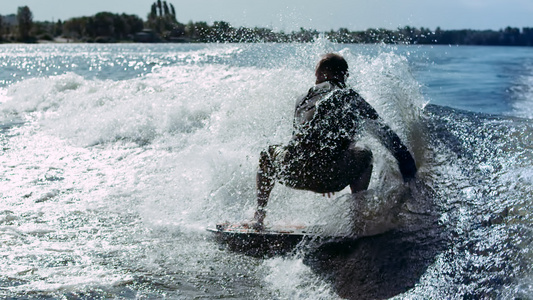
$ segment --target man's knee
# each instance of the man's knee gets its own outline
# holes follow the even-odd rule
[[[365,169],[369,167],[372,164],[373,160],[373,152],[368,149],[360,149],[356,150],[357,152],[357,161],[363,166],[365,166]]]
[[[344,158],[344,165],[349,167],[351,170],[355,169],[359,169],[362,171],[368,168],[372,164],[373,160],[373,153],[369,149],[361,148],[350,148]]]
[[[266,150],[262,150],[264,151],[261,151],[259,161],[259,171],[260,173],[265,175],[266,176],[271,176],[272,170],[272,164],[271,159],[269,154]]]
[[[353,154],[358,158],[363,161],[372,160],[373,156],[372,151],[366,148],[362,148],[356,147],[357,148],[352,148],[350,149]]]
[[[260,157],[259,159],[260,165],[264,165],[266,163],[270,160],[269,155],[269,153],[265,150],[264,150],[260,152]]]

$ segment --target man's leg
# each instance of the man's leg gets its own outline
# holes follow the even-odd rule
[[[290,187],[303,190],[309,190],[317,193],[330,194],[343,190],[347,186],[351,186],[352,194],[367,189],[369,184],[372,171],[372,152],[367,149],[352,147],[344,152],[338,159],[332,162],[327,161],[322,163],[316,159],[313,169],[306,169],[302,168],[295,170],[287,183]]]
[[[355,168],[357,168],[360,170],[350,184],[352,194],[362,191],[367,190],[369,185],[372,173],[373,167],[373,156],[371,151],[367,149],[355,148],[351,148],[349,156],[350,158],[350,163],[347,165],[351,165]]]
[[[351,190],[352,194],[354,194],[361,191],[367,190],[369,185],[373,168],[373,166],[371,162],[370,164],[365,170],[359,179],[354,180],[350,185]]]
[[[260,153],[259,169],[256,176],[257,194],[257,208],[256,212],[254,216],[255,225],[258,229],[262,228],[264,219],[266,215],[264,208],[266,207],[271,192],[274,186],[274,168],[272,164],[272,160],[271,155],[266,150]]]
[[[360,235],[366,232],[367,224],[364,213],[366,211],[365,207],[369,204],[366,199],[366,194],[361,192],[367,190],[371,179],[373,164],[372,151],[365,149],[354,148],[349,156],[353,158],[354,164],[358,164],[359,171],[358,175],[354,176],[350,185],[353,201],[351,211],[352,216],[351,220],[352,224],[352,233],[356,235]]]

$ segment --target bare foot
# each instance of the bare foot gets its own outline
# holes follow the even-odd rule
[[[264,227],[263,223],[261,223],[257,221],[253,220],[248,222],[243,223],[242,222],[240,226],[245,229],[252,229],[256,231],[261,231],[265,228]]]
[[[266,211],[263,209],[261,208],[257,210],[254,215],[254,219],[250,224],[254,230],[255,229],[257,231],[262,231],[264,228],[264,219],[266,216]]]

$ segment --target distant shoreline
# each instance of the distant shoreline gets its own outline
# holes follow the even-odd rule
[[[409,35],[400,31],[390,31],[370,29],[364,32],[354,32],[349,35],[334,32],[320,33],[316,31],[285,34],[281,33],[274,33],[269,37],[228,35],[224,36],[210,35],[200,38],[183,37],[166,40],[154,37],[148,40],[138,40],[134,37],[127,39],[116,39],[104,36],[92,39],[84,38],[74,38],[62,36],[45,39],[35,39],[30,42],[22,42],[14,40],[8,41],[0,41],[0,45],[15,44],[67,44],[71,43],[82,44],[116,44],[127,43],[144,44],[171,43],[184,44],[207,43],[312,43],[318,38],[324,38],[332,42],[342,44],[355,44],[370,45],[375,44],[398,45],[419,45],[484,46],[529,47],[533,46],[533,29],[525,28],[524,33],[514,34],[504,31],[480,31],[468,30],[432,32],[408,31]]]
[[[346,28],[320,32],[314,29],[299,28],[300,30],[286,33],[282,31],[276,32],[268,28],[258,28],[234,27],[226,21],[216,21],[211,25],[204,22],[189,21],[186,25],[177,21],[173,5],[167,5],[167,1],[158,1],[154,3],[146,21],[135,15],[120,14],[101,12],[93,16],[72,18],[63,22],[33,22],[31,10],[26,6],[19,8],[19,15],[0,16],[0,43],[98,43],[267,43],[310,43],[319,38],[324,38],[332,42],[343,44],[382,44],[415,45],[459,45],[482,46],[533,46],[533,27],[515,28],[509,26],[499,30],[444,30],[438,27],[434,30],[422,27],[418,28],[407,26],[393,30],[380,28],[376,29],[372,28],[362,31],[351,31]]]
[[[227,42],[222,41],[208,42],[197,41],[183,42],[161,41],[157,42],[138,42],[130,40],[126,40],[111,42],[89,42],[65,38],[56,38],[53,40],[38,40],[34,42],[20,42],[16,41],[12,42],[0,42],[0,47],[3,45],[35,45],[58,44],[97,44],[101,45],[122,44],[282,44],[299,43],[303,44],[310,43],[314,41],[304,42],[290,41],[280,42],[276,41],[268,42],[261,41],[261,42]],[[464,46],[487,47],[531,47],[531,45],[516,45],[494,44],[454,44],[432,43],[417,43],[413,44],[407,43],[383,43],[381,42],[371,43],[343,42],[331,41],[340,44],[365,45],[382,45],[415,46]]]

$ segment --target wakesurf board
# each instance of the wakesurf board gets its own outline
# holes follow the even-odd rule
[[[332,241],[336,241],[348,239],[353,239],[353,237],[331,235],[325,234],[323,228],[319,226],[291,225],[279,225],[267,226],[260,230],[257,230],[248,224],[238,223],[234,224],[226,222],[218,224],[214,227],[208,227],[207,231],[214,233],[217,241],[226,246],[233,251],[239,252],[254,256],[269,256],[283,254],[287,253],[295,249],[299,244],[308,243]]]

